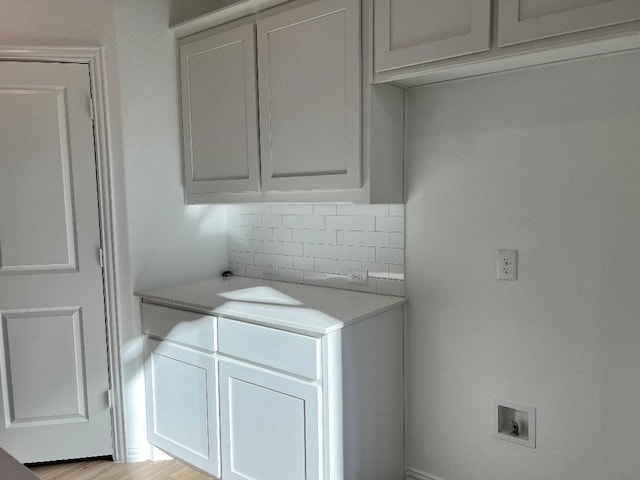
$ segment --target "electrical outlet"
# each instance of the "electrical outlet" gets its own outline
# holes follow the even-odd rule
[[[353,284],[368,285],[368,270],[360,271],[354,271],[349,271],[348,278],[348,283]]]
[[[517,281],[518,250],[497,250],[497,279],[500,280]]]
[[[263,268],[263,273],[269,275],[278,276],[279,274],[279,266],[277,260],[269,260],[264,263]]]

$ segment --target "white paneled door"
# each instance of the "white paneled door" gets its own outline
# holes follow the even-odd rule
[[[24,463],[112,454],[110,409],[107,401],[108,375],[102,271],[99,258],[100,232],[89,71],[88,65],[28,62],[0,62],[0,446]]]

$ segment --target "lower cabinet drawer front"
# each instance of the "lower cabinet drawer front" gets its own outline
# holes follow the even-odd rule
[[[215,317],[203,314],[153,304],[144,302],[142,306],[142,321],[144,333],[182,344],[213,352],[216,345]]]
[[[320,368],[321,364],[320,355],[320,339],[268,327],[222,318],[218,318],[218,337],[220,353],[243,359],[314,380],[320,377]]]

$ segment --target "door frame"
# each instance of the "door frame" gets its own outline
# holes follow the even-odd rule
[[[100,47],[0,47],[0,61],[47,62],[83,64],[88,65],[90,74],[90,88],[93,102],[94,124],[94,136],[98,194],[99,203],[98,207],[101,241],[103,252],[103,273],[104,307],[106,323],[106,337],[108,356],[108,373],[110,390],[113,459],[118,462],[126,460],[126,452],[124,418],[124,401],[122,383],[122,371],[120,361],[120,347],[117,314],[118,309],[115,248],[114,207],[112,192],[112,161],[109,140],[107,97],[107,79],[104,67],[105,63],[104,49]]]

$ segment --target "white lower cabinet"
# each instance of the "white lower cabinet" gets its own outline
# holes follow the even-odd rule
[[[220,364],[220,402],[222,450],[222,478],[234,480],[321,480],[322,476],[320,468],[320,388],[316,385],[252,366],[222,360]]]
[[[145,371],[147,418],[147,430],[149,442],[173,456],[182,460],[212,475],[220,476],[220,463],[219,456],[216,359],[213,354],[169,342],[146,337],[145,342]]]
[[[146,357],[145,364],[148,441],[174,457],[224,480],[386,480],[403,476],[403,306],[378,313],[326,333],[295,331],[249,321],[209,316],[144,302],[142,310]],[[304,309],[285,307],[296,309],[296,314],[305,316]]]

